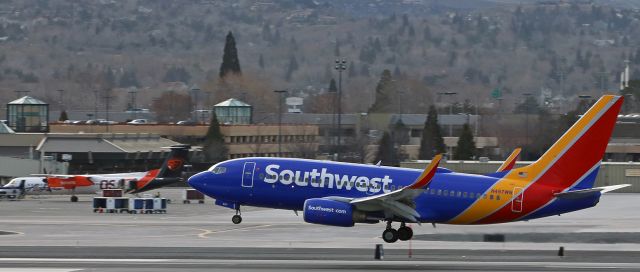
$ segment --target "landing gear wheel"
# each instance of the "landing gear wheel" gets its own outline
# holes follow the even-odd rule
[[[232,218],[232,222],[235,224],[240,224],[242,221],[242,217],[239,215],[234,215]]]
[[[399,228],[397,232],[398,232],[398,239],[402,241],[406,241],[411,239],[413,235],[413,232],[411,228],[409,227],[403,226]]]
[[[78,202],[78,197],[76,196],[71,196],[70,199],[71,202]]]
[[[382,235],[383,240],[388,243],[393,243],[397,241],[399,237],[398,232],[398,231],[392,228],[389,228],[384,231]]]

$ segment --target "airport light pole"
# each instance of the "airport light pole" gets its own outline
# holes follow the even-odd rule
[[[93,115],[96,120],[98,117],[98,90],[94,90],[94,115]]]
[[[59,105],[61,110],[63,110],[64,106],[63,108],[63,94],[65,90],[61,89],[57,89],[59,90],[55,90],[59,93]]]
[[[112,96],[107,95],[103,97],[106,101],[106,132],[109,132],[109,112],[110,100],[114,97]]]
[[[130,109],[133,113],[133,118],[131,119],[137,119],[137,112],[136,101],[137,89],[134,88],[127,92],[130,94],[131,98],[131,102]]]
[[[524,104],[525,108],[525,116],[526,114],[525,127],[526,144],[528,147],[529,143],[529,115],[530,107],[529,109],[528,98],[533,94],[526,92],[528,93],[523,93],[523,95],[525,98]]]
[[[278,157],[282,156],[281,151],[281,147],[282,129],[281,131],[282,125],[282,95],[288,91],[284,90],[274,90],[274,92],[278,94],[278,144]]]
[[[439,92],[438,95],[453,96],[454,96],[458,93],[456,92],[452,92],[449,91],[445,92]],[[453,110],[452,112],[453,104],[453,100],[450,101],[449,112],[450,118],[453,116]],[[451,120],[450,120],[449,125],[449,137],[453,137]]]
[[[193,110],[195,117],[193,121],[197,122],[198,120],[198,112],[199,106],[198,108],[199,102],[198,104],[199,98],[199,96],[201,89],[197,87],[193,87],[191,90],[191,94],[195,97],[195,100],[192,99],[193,103]]]
[[[342,85],[342,72],[347,69],[347,62],[343,57],[342,59],[338,59],[334,62],[336,63],[335,68],[339,72],[338,89],[338,116],[337,125],[338,129],[337,134],[337,140],[336,159],[339,162],[341,158],[340,154],[341,150],[340,145],[341,147],[341,133],[342,135],[341,126],[341,117],[342,111],[341,107]]]

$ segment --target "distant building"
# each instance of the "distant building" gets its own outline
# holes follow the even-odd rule
[[[158,167],[164,160],[169,151],[166,147],[179,143],[162,137],[156,134],[142,133],[7,133],[0,135],[0,156],[24,159],[34,159],[43,162],[49,160],[68,163],[70,173],[98,173],[144,171]],[[40,170],[39,173],[50,170]]]
[[[318,151],[318,125],[298,125],[284,124],[280,126],[272,124],[246,125],[221,125],[220,128],[228,148],[228,159],[253,156],[277,157],[275,156],[290,157],[315,158]],[[203,142],[208,129],[208,125],[167,125],[109,125],[109,131],[116,133],[125,133],[132,135],[139,131],[143,131],[154,134],[183,143],[189,143],[195,145]],[[52,124],[52,131],[59,133],[76,133],[90,131],[101,133],[106,133],[106,126],[58,124]],[[278,153],[278,135],[281,136],[280,148],[282,152]]]
[[[220,124],[232,125],[245,124],[250,124],[252,121],[252,106],[246,103],[236,99],[232,98],[214,105],[214,111]]]
[[[49,127],[48,123],[49,117],[49,105],[42,101],[29,96],[25,96],[7,104],[7,124],[14,132],[49,132]]]

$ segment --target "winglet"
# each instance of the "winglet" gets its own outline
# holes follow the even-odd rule
[[[432,159],[431,163],[427,166],[419,177],[414,183],[409,186],[407,186],[411,189],[421,189],[426,187],[430,182],[434,176],[437,170],[440,161],[442,157],[442,154],[438,154]]]
[[[514,167],[517,160],[521,152],[521,148],[516,148],[510,155],[503,163],[498,169],[496,172],[501,172],[510,170]]]

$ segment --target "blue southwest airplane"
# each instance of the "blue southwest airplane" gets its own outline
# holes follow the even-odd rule
[[[595,206],[599,201],[601,194],[628,186],[624,185],[593,187],[601,161],[616,121],[623,100],[621,96],[605,95],[598,100],[559,140],[534,163],[520,168],[512,168],[519,151],[514,152],[497,172],[484,175],[457,173],[438,167],[441,155],[437,155],[424,170],[289,158],[253,157],[229,160],[216,164],[206,171],[194,175],[188,181],[192,187],[209,196],[216,199],[216,204],[237,210],[231,221],[237,224],[242,221],[240,206],[253,206],[302,211],[305,222],[332,226],[351,227],[356,223],[387,223],[381,238],[387,242],[412,239],[413,231],[405,223],[489,224],[528,220],[571,212]],[[400,222],[400,227],[395,229],[391,222]]]

